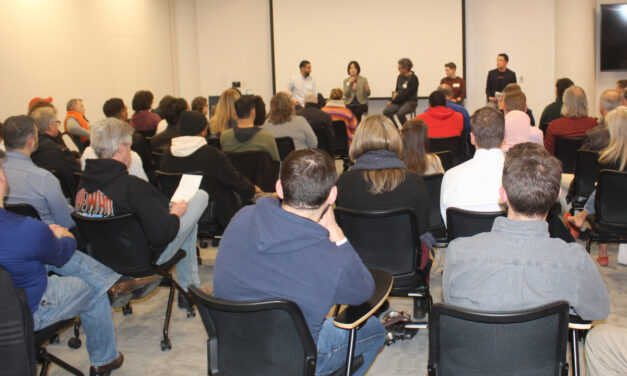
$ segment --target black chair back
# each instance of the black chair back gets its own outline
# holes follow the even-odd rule
[[[432,175],[426,175],[422,177],[426,185],[429,196],[430,204],[430,214],[429,227],[428,231],[432,233],[438,242],[447,241],[446,229],[440,211],[440,194],[443,174],[436,174]]]
[[[604,169],[599,173],[595,203],[595,225],[608,226],[616,230],[627,231],[627,195],[624,193],[627,192],[627,172],[622,172]]]
[[[594,190],[598,172],[598,153],[594,151],[584,150],[579,150],[577,151],[574,169],[574,173],[575,191],[578,196],[583,196],[588,197]]]
[[[562,163],[562,167],[563,173],[573,173],[577,151],[581,148],[583,142],[583,138],[571,138],[557,137],[555,141],[555,148],[554,154]]]
[[[37,219],[37,220],[41,220],[40,215],[34,207],[27,203],[16,203],[14,204],[5,204],[4,209],[19,215],[26,216]]]
[[[258,186],[265,192],[274,192],[276,182],[279,176],[280,162],[272,160],[272,158],[266,151],[245,151],[243,152],[226,152],[227,156],[235,168],[246,177],[254,184]]]
[[[447,223],[447,229],[449,242],[459,237],[466,237],[473,236],[479,233],[492,231],[491,230],[495,219],[500,216],[505,216],[505,212],[477,212],[450,207],[446,209]]]
[[[317,350],[301,310],[294,302],[280,299],[271,299],[252,301],[229,301],[212,297],[190,285],[190,291],[196,303],[209,338],[207,345],[209,375],[315,375]]]
[[[349,147],[348,142],[348,135],[345,122],[341,120],[333,120],[333,126],[335,137],[334,153],[336,157],[343,159],[348,158]]]
[[[445,150],[447,151],[440,151],[433,154],[436,154],[440,159],[441,163],[444,170],[447,171],[454,166],[453,161],[453,154],[451,151]]]
[[[487,312],[475,311],[443,304],[435,304],[429,316],[429,353],[428,370],[430,376],[465,375],[471,376],[478,375],[568,375],[568,366],[566,359],[569,307],[568,302],[561,301],[526,310],[511,312]]]
[[[312,127],[313,130],[317,138],[318,143],[317,148],[328,152],[330,156],[334,155],[333,145],[332,145],[330,140],[325,129],[321,127]]]
[[[279,137],[275,139],[280,159],[282,161],[288,156],[291,151],[295,150],[295,146],[292,138],[290,137]]]
[[[100,218],[88,217],[72,212],[72,217],[88,243],[87,253],[98,261],[119,273],[135,277],[154,274],[153,262],[157,260],[148,242],[143,229],[137,217],[133,214],[124,214],[116,217]]]
[[[436,138],[428,138],[429,146],[429,152],[434,153],[442,151],[449,151],[452,153],[453,161],[454,166],[458,164],[463,160],[462,149],[462,136],[454,136],[456,137]]]
[[[221,149],[221,145],[220,140],[221,139],[217,138],[208,137],[206,138],[208,145]]]

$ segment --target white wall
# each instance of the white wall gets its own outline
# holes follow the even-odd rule
[[[52,96],[60,113],[64,114],[66,101],[74,97],[84,98],[88,118],[95,120],[103,117],[102,106],[105,100],[113,96],[122,97],[129,107],[134,92],[139,89],[148,89],[154,92],[156,98],[173,91],[169,21],[169,0],[95,0],[91,1],[77,0],[34,0],[24,1],[12,0],[3,2],[0,6],[0,47],[3,52],[0,61],[0,80],[2,87],[0,106],[0,119],[26,112],[28,102],[35,96]]]

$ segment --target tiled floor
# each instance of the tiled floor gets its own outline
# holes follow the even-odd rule
[[[187,319],[184,311],[174,308],[169,332],[172,342],[172,351],[162,352],[159,345],[167,298],[167,289],[159,288],[156,292],[140,302],[133,304],[134,315],[124,316],[120,310],[113,311],[118,343],[118,349],[125,354],[125,362],[121,369],[113,373],[117,376],[128,375],[207,375],[206,341],[207,337],[199,317]],[[367,375],[388,376],[425,375],[428,355],[428,332],[422,329],[413,339],[399,342],[382,349]],[[599,268],[611,294],[611,314],[605,322],[627,327],[627,267],[616,264],[617,246],[613,245],[609,248],[610,266],[606,268]],[[85,338],[82,334],[83,346],[77,350],[70,349],[66,344],[70,331],[61,334],[61,343],[48,346],[49,351],[88,373],[89,363],[85,345]],[[199,269],[202,281],[207,287],[211,284],[216,248],[202,249],[203,264]],[[441,301],[441,270],[436,269],[431,278],[432,294],[435,302]],[[412,307],[410,299],[391,298],[391,309],[411,312]],[[52,365],[48,375],[67,375],[60,367]],[[596,247],[593,246],[592,256],[596,258]]]

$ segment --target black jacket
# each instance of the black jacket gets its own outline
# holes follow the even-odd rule
[[[333,148],[335,144],[335,134],[333,128],[333,121],[330,115],[319,109],[315,103],[305,103],[305,107],[298,111],[298,115],[303,116],[307,121],[315,132],[320,129],[326,135],[325,140],[327,144],[322,146],[319,139],[318,148],[322,149],[328,152],[332,155],[333,153]]]
[[[411,75],[407,77],[401,74],[398,75],[397,80],[395,91],[397,92],[397,97],[391,101],[395,104],[401,105],[405,102],[418,100],[417,96],[419,84],[419,81],[413,70]]]
[[[76,192],[77,177],[73,174],[81,171],[79,162],[72,153],[65,145],[62,140],[54,138],[48,134],[39,133],[39,145],[37,150],[31,154],[31,159],[36,165],[49,171],[56,170],[55,176],[59,178],[65,197],[73,197]]]
[[[150,143],[151,150],[158,152],[163,152],[170,147],[171,142],[172,138],[179,137],[180,135],[177,125],[168,125],[168,127],[162,132],[152,137]]]
[[[180,223],[177,216],[169,213],[169,199],[162,194],[155,186],[139,178],[129,175],[126,166],[120,162],[113,159],[88,159],[81,179],[78,186],[78,191],[75,201],[75,210],[80,214],[108,217],[131,213],[138,217],[150,245],[156,248],[159,255],[177,235]]]
[[[515,72],[507,69],[503,72],[499,72],[497,68],[489,71],[487,78],[486,89],[486,100],[490,97],[494,97],[496,92],[502,92],[505,87],[510,83],[516,83],[517,81]]]
[[[177,172],[188,173],[198,171],[202,171],[205,175],[201,186],[207,193],[216,206],[216,215],[221,226],[225,229],[230,220],[240,207],[239,201],[235,195],[236,192],[245,202],[251,200],[256,190],[253,184],[237,170],[233,166],[225,154],[220,150],[212,146],[206,145],[199,148],[190,155],[183,157],[173,156],[170,149],[166,150],[160,161],[160,170],[167,172]]]

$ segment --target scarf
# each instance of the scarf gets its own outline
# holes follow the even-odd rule
[[[71,117],[75,118],[84,129],[89,130],[89,125],[83,114],[80,113],[75,111],[67,111],[67,113],[63,125],[64,123],[64,130],[67,134],[68,131],[67,126],[67,120]],[[87,142],[89,138],[87,137],[80,137],[80,141],[83,143]]]
[[[365,153],[356,160],[355,165],[350,169],[367,170],[377,170],[397,168],[406,170],[405,164],[400,160],[396,154],[388,150],[382,149],[377,150],[372,150]]]

